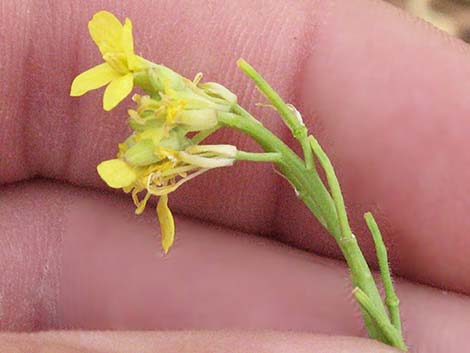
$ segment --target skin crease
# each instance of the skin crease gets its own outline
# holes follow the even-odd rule
[[[414,352],[465,352],[470,312],[470,276],[468,202],[469,151],[466,139],[470,130],[468,91],[469,52],[464,45],[378,1],[356,0],[348,2],[296,2],[279,4],[253,1],[197,6],[185,1],[154,4],[105,2],[73,2],[6,1],[1,4],[0,51],[12,54],[1,58],[0,111],[0,182],[10,183],[38,175],[83,186],[104,187],[94,171],[97,162],[114,156],[116,145],[128,132],[124,123],[116,123],[117,116],[125,117],[126,103],[109,115],[101,111],[101,91],[75,100],[67,96],[69,84],[76,74],[97,63],[99,56],[86,31],[86,23],[94,12],[103,8],[134,20],[137,52],[190,76],[202,70],[208,79],[228,84],[248,109],[261,99],[248,81],[235,68],[234,62],[241,55],[256,66],[290,102],[296,103],[332,158],[344,187],[356,235],[363,242],[371,259],[371,245],[358,217],[371,208],[383,227],[395,272],[409,279],[465,294],[458,295],[399,280],[406,336]],[[0,197],[0,329],[22,331],[53,329],[233,329],[294,330],[341,335],[363,335],[359,314],[351,298],[343,265],[231,230],[177,218],[177,244],[168,258],[160,257],[153,211],[135,219],[130,200],[119,194],[102,194],[57,183],[30,181],[3,187]],[[333,243],[311,220],[286,183],[272,173],[271,166],[240,163],[233,168],[209,173],[171,197],[171,206],[181,214],[251,233],[262,234],[321,255],[338,256]],[[237,342],[252,342],[260,352],[264,338],[235,334],[230,342],[223,339],[223,333],[217,332],[193,339],[204,344],[222,343],[212,351],[226,351]],[[308,336],[303,344],[293,335],[284,351],[301,352],[306,346],[328,344],[328,352],[344,352],[340,338]],[[81,334],[73,332],[52,337],[62,350],[93,351],[85,339],[77,346]],[[234,143],[247,151],[255,146],[245,137],[224,130],[213,141]],[[286,131],[271,112],[253,108],[275,132],[286,135]],[[11,335],[0,336],[0,348],[4,351],[20,351]],[[373,341],[356,340],[350,350],[376,351]],[[141,334],[116,334],[116,339],[146,343]],[[32,339],[41,342],[51,341],[51,334],[39,334]],[[108,351],[105,334],[94,339]],[[184,337],[187,333],[177,332],[165,337]],[[176,343],[167,351],[183,351]],[[31,336],[16,338],[19,345]]]

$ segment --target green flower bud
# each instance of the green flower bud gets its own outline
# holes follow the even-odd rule
[[[220,104],[220,102],[216,102],[208,95],[203,91],[194,86],[195,89],[183,92],[178,92],[178,98],[184,100],[185,104],[185,109],[191,110],[198,109],[212,109],[220,111],[230,111],[230,106],[226,104]]]
[[[154,163],[158,162],[161,158],[154,153],[156,146],[151,139],[145,139],[140,141],[131,147],[125,152],[124,157],[125,161],[134,166],[145,166]]]
[[[159,147],[162,147],[171,150],[177,151],[185,149],[190,143],[190,140],[184,136],[186,132],[182,129],[174,128],[176,129],[171,130],[168,137],[162,139],[158,144]]]
[[[178,118],[178,122],[184,128],[188,131],[200,131],[210,129],[214,127],[218,124],[216,111],[212,109],[200,109],[198,110],[183,110],[180,114]]]
[[[235,104],[237,103],[237,96],[225,87],[223,85],[213,82],[206,82],[208,83],[199,84],[198,87],[202,89],[205,93],[212,97],[219,98],[225,100],[230,103]]]
[[[158,119],[155,113],[155,111],[147,110],[140,114],[136,110],[128,109],[129,119],[129,125],[133,131],[140,132],[146,130],[150,128],[158,128],[162,127],[164,123],[164,119]]]

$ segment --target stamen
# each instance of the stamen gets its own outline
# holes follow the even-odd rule
[[[150,175],[148,180],[147,187],[147,191],[153,195],[160,196],[171,193],[181,186],[181,185],[190,180],[200,175],[209,170],[210,169],[200,169],[198,171],[188,175],[188,176],[180,180],[174,184],[170,186],[166,185],[162,187],[155,187],[151,185],[151,181],[152,175]]]
[[[166,170],[161,172],[161,176],[164,177],[177,174],[184,174],[191,171],[195,170],[196,169],[200,169],[196,166],[192,165],[186,165],[180,167],[174,168],[170,170]]]
[[[149,199],[151,195],[151,194],[147,192],[145,196],[137,207],[135,211],[135,214],[138,215],[142,214],[145,209],[147,202]]]
[[[198,72],[195,76],[193,80],[193,83],[194,85],[198,85],[199,84],[203,77],[203,73],[202,72]]]

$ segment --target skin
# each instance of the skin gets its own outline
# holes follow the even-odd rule
[[[126,137],[125,111],[128,101],[111,113],[102,112],[100,91],[75,100],[67,96],[72,78],[101,60],[85,29],[91,14],[103,8],[133,20],[137,53],[167,65],[190,77],[202,70],[207,80],[222,82],[238,94],[240,102],[277,133],[289,139],[287,130],[271,110],[254,106],[262,99],[233,64],[241,56],[250,62],[297,108],[331,157],[343,186],[354,230],[371,264],[375,264],[371,240],[361,218],[364,211],[373,210],[387,243],[401,301],[405,336],[412,352],[461,352],[470,349],[466,336],[470,325],[470,250],[469,185],[470,173],[469,124],[470,54],[468,46],[378,0],[266,2],[244,1],[198,5],[188,1],[149,2],[64,1],[6,1],[0,6],[0,43],[2,79],[0,85],[0,265],[0,330],[0,350],[19,352],[136,352],[167,351],[232,352],[393,352],[390,348],[363,338],[347,338],[339,336],[365,336],[358,308],[351,297],[347,272],[334,243],[319,227],[286,182],[277,176],[269,165],[238,163],[234,167],[207,173],[170,196],[170,205],[176,213],[177,241],[167,258],[161,255],[154,210],[136,218],[130,198],[118,192],[110,192],[96,174],[96,164],[115,155],[116,144]],[[230,131],[222,131],[210,141],[233,144],[250,151],[255,145],[245,137]],[[109,329],[132,331],[104,332]]]

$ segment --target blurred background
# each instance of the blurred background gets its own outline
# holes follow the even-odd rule
[[[470,43],[470,0],[385,0],[408,11],[409,12],[430,22],[441,29]]]

